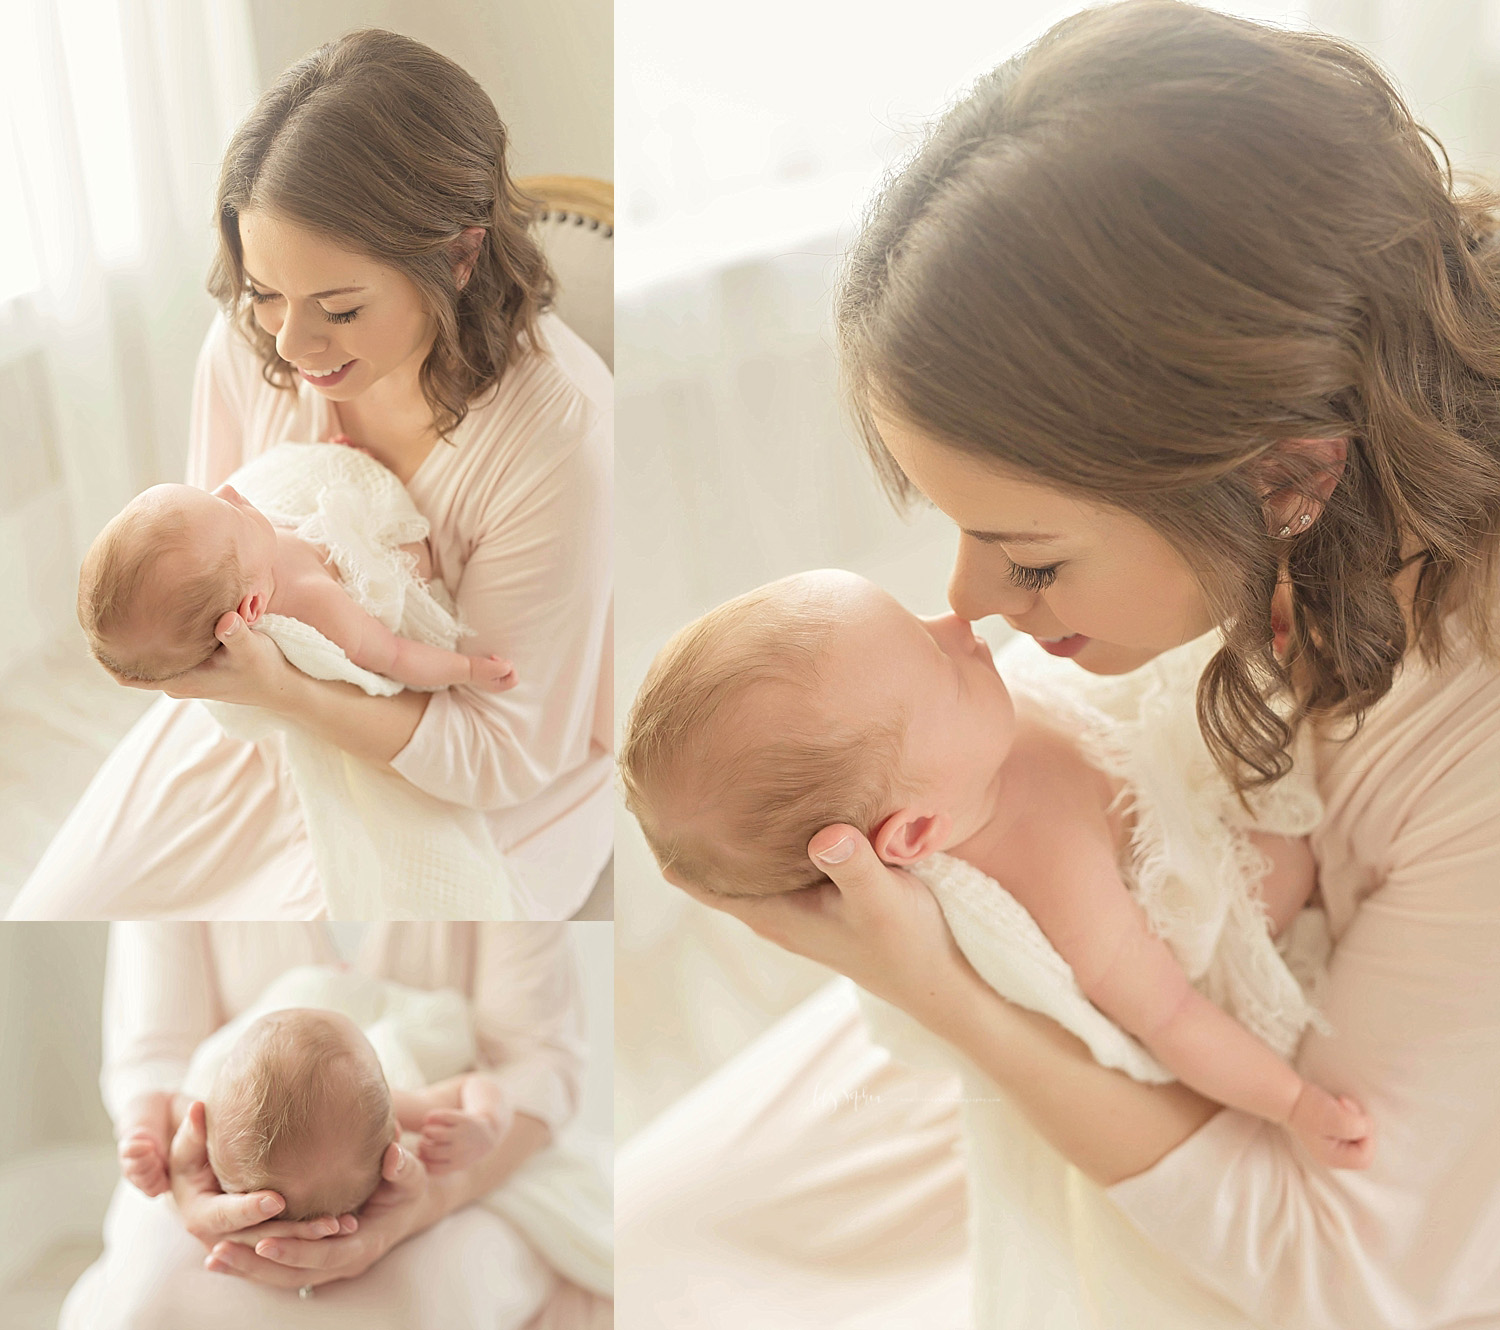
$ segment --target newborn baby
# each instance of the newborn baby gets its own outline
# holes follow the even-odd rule
[[[184,673],[207,660],[219,646],[214,629],[224,614],[234,611],[251,627],[269,612],[300,620],[340,647],[354,664],[409,686],[433,688],[466,683],[496,693],[515,686],[513,666],[496,656],[469,656],[396,635],[361,607],[346,593],[337,570],[321,548],[271,521],[227,483],[211,493],[188,485],[162,484],[144,491],[107,525],[88,551],[80,576],[77,613],[96,658],[121,679],[156,682]],[[401,547],[417,560],[417,570],[424,581],[431,573],[430,554],[424,541]]]
[[[402,1131],[420,1134],[418,1156],[436,1174],[465,1166],[491,1149],[509,1129],[512,1115],[503,1091],[491,1079],[475,1074],[458,1076],[418,1091],[390,1091],[373,1047],[353,1020],[335,1011],[295,1008],[271,1012],[249,1025],[218,1070],[204,1107],[209,1163],[224,1193],[275,1191],[287,1202],[280,1219],[299,1220],[356,1213],[380,1184],[383,1153]],[[145,1121],[123,1127],[119,1152],[124,1178],[154,1197],[170,1187],[169,1145]],[[174,1134],[192,1105],[185,1095],[176,1095],[170,1109],[170,1128]]]
[[[630,717],[620,760],[627,800],[667,878],[726,895],[793,891],[825,881],[807,855],[808,840],[825,825],[844,822],[864,830],[883,862],[905,868],[939,851],[966,860],[1003,885],[1035,919],[1093,1004],[1147,1047],[1178,1079],[1220,1102],[1288,1127],[1317,1160],[1334,1167],[1363,1167],[1369,1161],[1371,1124],[1357,1103],[1308,1083],[1266,1044],[1194,989],[1167,945],[1152,934],[1119,869],[1131,846],[1132,819],[1119,808],[1123,782],[1094,768],[1062,725],[1031,700],[1009,694],[987,648],[961,619],[919,620],[873,584],[847,573],[821,572],[791,577],[733,600],[681,631],[654,661]],[[1271,927],[1277,932],[1296,916],[1317,882],[1306,839],[1252,836],[1273,864],[1259,888]]]

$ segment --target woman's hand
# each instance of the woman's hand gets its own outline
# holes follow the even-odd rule
[[[212,1252],[217,1243],[250,1230],[281,1213],[285,1206],[284,1198],[272,1191],[232,1194],[223,1193],[208,1161],[204,1106],[201,1101],[192,1103],[173,1140],[170,1159],[170,1184],[173,1197],[186,1229]],[[341,1221],[324,1217],[296,1224],[278,1225],[278,1231],[292,1231],[308,1241],[342,1229]]]
[[[228,611],[217,622],[214,633],[222,646],[202,664],[169,679],[151,682],[124,679],[116,675],[116,681],[130,687],[159,691],[178,699],[198,699],[259,706],[275,711],[283,711],[286,698],[298,674],[267,635],[250,631],[236,612]]]
[[[943,992],[948,981],[969,971],[936,902],[925,885],[912,876],[881,863],[865,836],[851,826],[835,825],[823,829],[809,842],[809,858],[833,880],[817,887],[775,896],[729,897],[707,893],[669,875],[669,879],[702,902],[737,917],[769,941],[841,972],[864,988],[920,1019],[925,1008]]]
[[[311,1239],[294,1234],[236,1235],[214,1244],[206,1265],[210,1271],[233,1274],[276,1287],[297,1288],[360,1276],[400,1242],[429,1226],[441,1212],[430,1201],[428,1174],[418,1158],[394,1141],[382,1161],[382,1182],[361,1211],[356,1232]],[[256,1237],[252,1248],[247,1238]]]

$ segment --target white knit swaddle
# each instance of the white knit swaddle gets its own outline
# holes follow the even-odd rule
[[[356,970],[310,965],[284,971],[244,1012],[204,1039],[195,1050],[181,1089],[192,1098],[205,1099],[219,1069],[244,1031],[263,1015],[293,1007],[337,1011],[353,1020],[373,1046],[390,1088],[411,1091],[476,1070],[477,1048],[470,1004],[454,989],[425,990],[380,980]],[[505,1183],[478,1202],[515,1226],[555,1269],[585,1288],[605,1296],[613,1294],[613,1197],[607,1145],[578,1130],[568,1130],[553,1144],[531,1156]]]
[[[435,798],[386,768],[358,759],[282,717],[256,708],[208,702],[215,719],[232,735],[253,741],[283,736],[291,776],[301,803],[330,919],[503,920],[513,917],[511,876],[481,812]],[[327,550],[353,600],[393,632],[452,651],[463,631],[445,587],[422,582],[402,545],[425,538],[429,527],[394,474],[358,449],[332,444],[282,443],[249,462],[230,477],[230,483],[272,521]],[[353,683],[371,695],[394,695],[404,685],[362,669],[315,628],[292,618],[268,614],[254,627],[276,642],[290,663],[315,678]]]

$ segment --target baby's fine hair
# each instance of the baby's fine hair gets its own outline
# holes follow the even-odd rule
[[[152,682],[174,677],[205,661],[219,646],[213,630],[221,614],[236,607],[244,592],[244,578],[233,547],[193,564],[188,575],[165,596],[156,584],[162,555],[189,548],[187,525],[181,514],[166,503],[140,504],[138,500],[116,516],[96,539],[82,564],[76,612],[95,658],[120,678]],[[154,591],[169,620],[168,628],[173,647],[170,653],[127,660],[112,641],[142,609],[144,600]]]
[[[297,1220],[354,1212],[380,1184],[382,1156],[397,1133],[390,1091],[373,1053],[364,1059],[352,1052],[337,1017],[316,1010],[296,1009],[271,1013],[249,1026],[215,1077],[207,1122],[209,1163],[221,1183],[232,1178],[237,1190],[249,1192],[268,1188],[282,1192],[288,1204],[280,1219]],[[286,1196],[287,1182],[296,1175],[298,1162],[326,1136],[331,1123],[360,1164],[321,1191]]]
[[[769,895],[809,887],[826,880],[806,854],[808,841],[825,825],[845,822],[869,833],[894,806],[905,728],[904,714],[880,716],[852,726],[832,722],[817,705],[820,664],[839,623],[832,602],[799,578],[787,578],[728,601],[679,631],[655,658],[629,715],[619,765],[626,800],[661,867],[699,888],[725,895]],[[737,737],[729,725],[753,692],[781,688],[787,702],[775,730]],[[720,835],[711,838],[686,825],[693,814],[712,810]]]

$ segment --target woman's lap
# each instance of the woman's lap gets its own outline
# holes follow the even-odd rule
[[[965,1178],[955,1077],[903,1067],[870,1041],[851,987],[841,983],[821,990],[632,1140],[619,1155],[616,1184],[618,1305],[624,1330],[716,1330],[771,1323],[786,1330],[883,1330],[922,1324],[955,1328],[970,1323],[970,1281],[967,1256]]]
[[[466,1207],[394,1249],[360,1278],[321,1286],[306,1302],[293,1291],[268,1288],[234,1276],[212,1274],[203,1269],[204,1248],[185,1231],[168,1201],[149,1200],[122,1182],[105,1221],[105,1255],[79,1279],[66,1302],[58,1330],[197,1330],[211,1324],[218,1330],[260,1330],[269,1325],[296,1330],[438,1330],[461,1326],[482,1330],[519,1330],[539,1311],[557,1285],[557,1277],[503,1219],[477,1207]]]
[[[296,795],[282,769],[259,746],[228,737],[200,704],[164,699],[148,711],[107,758],[12,905],[12,918],[221,918],[300,919],[319,917],[323,903]]]

